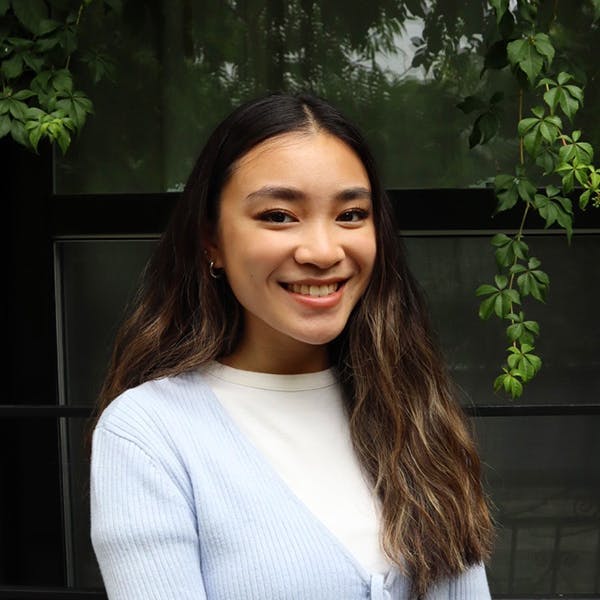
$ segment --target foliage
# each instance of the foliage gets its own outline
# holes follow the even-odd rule
[[[582,131],[574,128],[573,122],[584,101],[583,87],[576,74],[581,70],[569,62],[569,54],[556,12],[556,3],[533,0],[490,0],[496,19],[498,39],[489,47],[482,76],[490,69],[510,69],[519,86],[517,135],[519,140],[519,154],[514,173],[498,174],[494,181],[498,212],[520,207],[522,211],[520,227],[513,236],[498,232],[492,239],[498,271],[493,284],[482,284],[476,291],[477,296],[483,297],[479,310],[480,319],[487,319],[493,316],[508,322],[506,332],[509,343],[506,363],[494,383],[495,390],[503,390],[515,398],[521,396],[524,387],[540,370],[542,362],[535,352],[535,342],[540,333],[540,325],[535,321],[526,319],[523,306],[527,297],[543,303],[549,290],[550,278],[541,268],[541,261],[533,255],[523,238],[528,215],[537,212],[547,227],[557,226],[565,230],[570,244],[574,214],[573,199],[582,211],[590,204],[600,207],[600,170],[593,165],[594,147],[582,138]],[[495,93],[488,102],[477,96],[466,97],[459,107],[465,112],[479,111],[469,139],[471,147],[489,142],[498,130],[498,114],[502,100],[500,93]],[[589,22],[596,22],[600,16],[600,3],[594,1],[584,7],[589,13]],[[529,115],[523,115],[526,103],[532,104]]]
[[[71,69],[71,61],[74,56],[87,65],[96,81],[111,73],[112,66],[109,57],[97,51],[82,51],[79,46],[79,28],[82,17],[94,0],[85,0],[76,3],[65,0],[0,0],[0,86],[0,138],[9,135],[16,142],[36,152],[40,141],[44,139],[57,143],[64,154],[71,143],[72,135],[79,132],[84,125],[88,115],[93,112],[92,102],[85,93],[75,87],[74,75]],[[120,3],[116,0],[101,0],[107,10],[118,10]]]

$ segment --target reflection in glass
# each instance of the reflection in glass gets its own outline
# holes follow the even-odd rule
[[[592,594],[600,592],[600,574],[598,560],[600,553],[600,464],[597,459],[600,454],[600,416],[566,416],[562,417],[504,417],[478,418],[474,420],[485,468],[487,486],[494,504],[499,528],[499,534],[489,576],[493,592],[526,596],[532,594]]]
[[[64,364],[63,400],[68,404],[83,405],[93,405],[102,383],[108,363],[116,331],[126,313],[126,308],[137,289],[142,271],[157,241],[148,239],[122,240],[66,240],[57,242],[59,294],[58,309],[61,313],[62,329],[59,336]]]
[[[95,113],[65,159],[58,157],[56,188],[58,193],[153,192],[181,189],[194,159],[211,129],[240,101],[274,90],[312,90],[340,106],[366,133],[380,163],[387,188],[432,188],[482,185],[500,170],[512,172],[518,157],[515,135],[517,102],[514,89],[514,112],[510,110],[512,78],[504,72],[490,71],[482,78],[484,44],[489,42],[488,31],[495,26],[495,15],[487,2],[363,0],[316,2],[310,0],[224,1],[160,0],[124,3],[123,15],[103,14],[101,4],[87,7],[81,35],[95,43],[117,63],[116,80],[95,86],[82,71],[79,80],[95,102]],[[468,141],[474,115],[464,115],[456,106],[465,96],[476,93],[488,99],[498,88],[507,91],[507,109],[497,137],[491,144],[470,151]],[[580,63],[594,73],[600,38],[590,24],[591,17],[576,3],[554,3]],[[593,143],[600,142],[599,83],[592,77],[586,89],[586,105],[579,123]]]

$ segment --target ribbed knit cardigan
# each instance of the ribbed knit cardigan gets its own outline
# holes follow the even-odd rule
[[[104,412],[94,432],[91,479],[91,508],[92,540],[109,599],[120,600],[410,600],[408,579],[394,566],[386,576],[368,573],[288,486],[256,447],[243,435],[197,371],[149,382],[121,394]],[[441,583],[427,595],[428,600],[486,600],[490,598],[484,567],[477,564],[458,577]]]

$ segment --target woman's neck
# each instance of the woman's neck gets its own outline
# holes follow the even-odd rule
[[[316,372],[327,369],[330,365],[329,356],[327,346],[315,346],[304,344],[291,344],[283,348],[281,346],[273,347],[267,343],[258,347],[254,344],[250,347],[242,340],[232,354],[218,359],[220,363],[236,368],[249,371],[279,374],[296,374]]]

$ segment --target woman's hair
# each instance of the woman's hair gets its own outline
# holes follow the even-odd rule
[[[440,354],[436,348],[422,295],[409,269],[393,223],[392,210],[380,182],[371,154],[360,132],[326,101],[309,95],[273,94],[240,106],[216,128],[201,153],[166,230],[145,271],[143,283],[132,312],[118,332],[106,380],[100,394],[96,419],[113,399],[127,389],[156,378],[175,375],[231,353],[237,345],[243,323],[242,311],[225,278],[211,278],[204,248],[218,221],[220,192],[241,157],[258,144],[270,138],[292,132],[325,132],[345,142],[360,157],[370,180],[377,247],[376,260],[369,285],[353,311],[342,334],[329,345],[332,363],[338,368],[354,449],[382,504],[381,542],[385,554],[411,577],[414,595],[421,597],[438,580],[459,574],[469,566],[489,558],[493,529],[480,479],[480,462],[462,410],[456,400]]]

